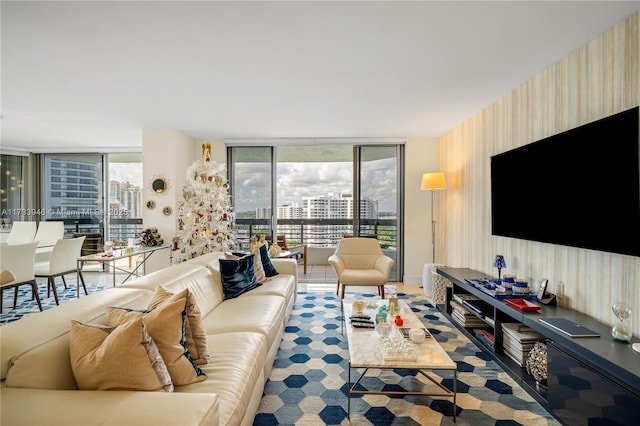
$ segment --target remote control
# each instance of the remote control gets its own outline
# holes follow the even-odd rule
[[[375,328],[374,324],[372,323],[354,322],[352,322],[351,325],[355,328]]]
[[[373,324],[375,323],[371,320],[367,319],[351,319],[352,324],[353,323],[355,322],[358,323],[362,323]]]
[[[368,315],[353,315],[349,318],[353,320],[365,319],[369,320],[371,317]]]

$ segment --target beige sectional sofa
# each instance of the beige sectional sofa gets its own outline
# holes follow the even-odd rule
[[[234,299],[224,300],[219,268],[220,253],[209,253],[198,258],[160,270],[129,283],[85,296],[0,327],[2,385],[0,396],[0,422],[3,426],[24,425],[245,425],[252,424],[296,297],[297,281],[296,261],[292,259],[272,259],[273,265],[279,273],[261,286]],[[70,362],[70,324],[72,320],[95,324],[106,324],[105,308],[113,306],[135,309],[145,308],[159,285],[174,293],[186,288],[194,295],[201,313],[210,355],[209,363],[199,366],[206,375],[205,381],[175,387],[174,392],[110,391],[78,390]]]

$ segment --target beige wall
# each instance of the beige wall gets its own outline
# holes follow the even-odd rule
[[[422,271],[424,263],[432,263],[431,206],[431,193],[420,189],[422,174],[439,171],[438,166],[438,144],[435,138],[430,139],[408,138],[405,147],[405,227],[404,238],[405,258],[403,283],[408,284],[422,284]],[[434,215],[437,216],[439,197],[443,191],[439,191],[434,194]],[[437,248],[443,242],[438,242]],[[441,224],[437,222],[437,229]]]
[[[142,136],[143,172],[143,206],[151,199],[155,202],[155,209],[143,208],[143,228],[156,227],[166,245],[170,243],[177,230],[176,210],[178,202],[182,197],[182,188],[186,180],[185,170],[193,161],[195,153],[193,140],[178,130],[168,129],[144,129]],[[169,265],[169,250],[156,251],[145,264],[147,273],[160,269]],[[151,188],[151,182],[159,176],[167,179],[169,185],[166,191],[160,194],[155,193]],[[171,215],[166,215],[162,212],[165,207],[170,207],[172,211]]]
[[[640,334],[640,258],[495,236],[491,236],[490,217],[490,156],[578,126],[640,104],[639,59],[640,44],[639,13],[636,13],[494,103],[439,139],[439,157],[441,167],[446,174],[449,188],[442,192],[440,216],[441,232],[440,257],[447,265],[473,268],[494,276],[498,273],[492,266],[494,254],[505,254],[507,266],[504,272],[530,278],[536,285],[542,278],[548,278],[550,291],[561,294],[561,304],[585,313],[607,323],[613,323],[612,302],[623,298],[631,303],[633,311],[632,328],[635,335]],[[594,193],[594,207],[598,195]]]

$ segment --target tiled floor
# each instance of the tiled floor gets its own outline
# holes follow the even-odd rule
[[[298,271],[298,286],[300,291],[321,292],[336,292],[337,280],[334,269],[330,266],[309,265],[305,275],[301,264]],[[109,272],[102,272],[98,266],[86,268],[83,273],[87,284],[94,284],[98,283],[108,285],[112,285],[112,274]],[[388,285],[395,285],[398,292],[402,292],[412,294],[422,294],[422,288],[418,285],[405,285],[401,282],[389,282]],[[372,291],[372,287],[348,287],[345,292],[363,292]],[[117,273],[115,282],[119,283],[125,278],[125,274]],[[71,282],[75,283],[75,276],[71,277]]]
[[[337,287],[337,278],[333,267],[327,266],[310,265],[307,269],[307,274],[305,275],[302,267],[300,266],[298,272],[299,286],[300,291],[335,292]],[[387,284],[396,286],[397,291],[412,294],[423,294],[423,289],[418,285],[405,285],[401,282],[390,282]],[[354,287],[348,286],[345,293],[354,292],[363,292],[372,291],[372,287]]]

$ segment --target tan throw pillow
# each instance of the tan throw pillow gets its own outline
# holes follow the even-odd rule
[[[187,301],[187,315],[185,325],[185,331],[186,343],[190,353],[196,363],[200,365],[208,363],[209,356],[207,340],[207,337],[202,324],[201,312],[193,294],[187,289],[182,290],[174,294],[161,286],[157,286],[151,301],[148,306],[148,309],[152,310],[165,301],[174,301],[186,297]]]
[[[186,317],[186,297],[174,301],[162,303],[152,310],[135,311],[130,309],[109,307],[106,311],[108,324],[112,326],[122,324],[136,318],[142,318],[147,326],[149,333],[158,347],[173,381],[174,385],[185,385],[206,380],[206,375],[193,360],[186,344],[186,339],[183,334],[184,324]]]
[[[70,334],[70,358],[73,374],[80,390],[102,390],[173,391],[173,386],[170,375],[158,349],[141,318],[137,318],[131,321],[115,327],[87,324],[72,320]]]
[[[267,279],[264,268],[261,259],[259,251],[260,249],[259,247],[251,253],[254,254],[254,272],[257,283],[266,283]]]

